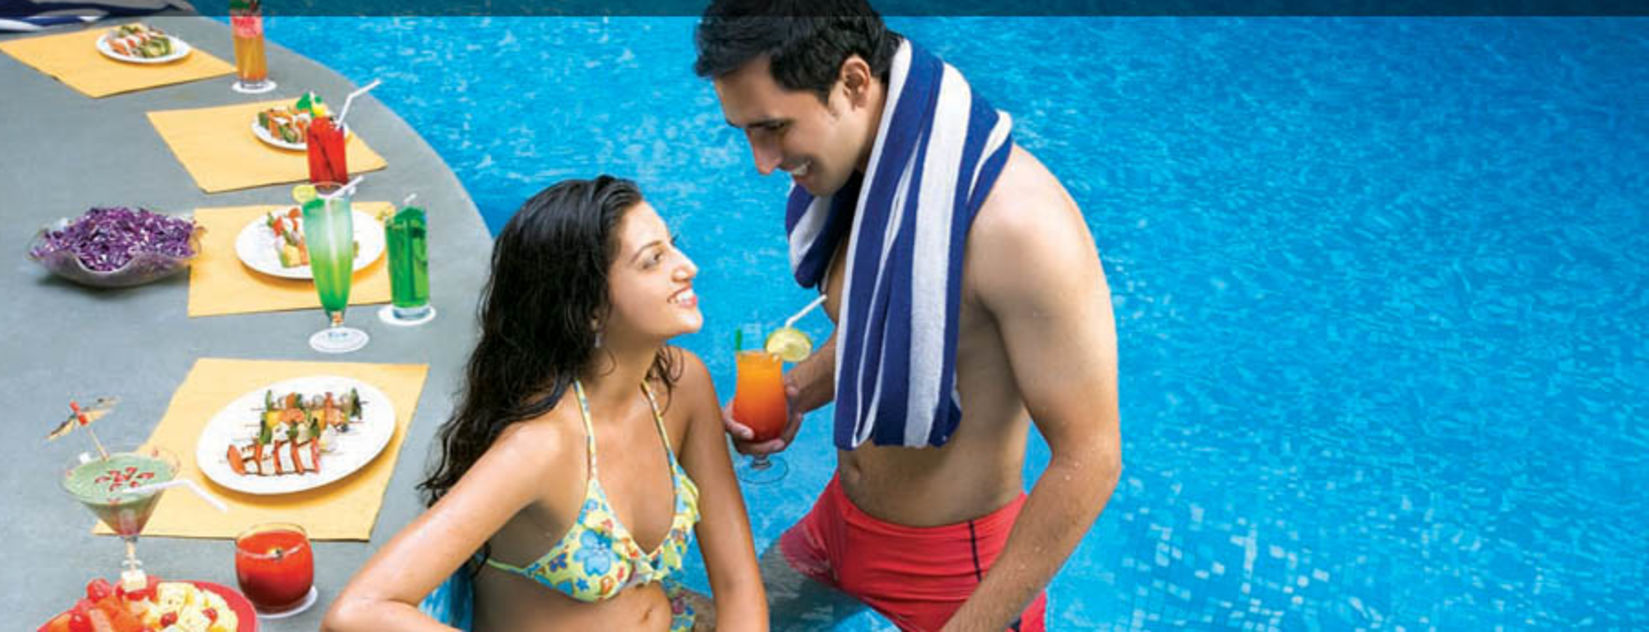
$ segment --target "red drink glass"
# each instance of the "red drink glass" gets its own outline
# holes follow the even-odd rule
[[[279,616],[296,614],[314,603],[314,563],[312,547],[302,526],[286,523],[270,523],[253,526],[236,537],[236,575],[239,586],[260,616]]]
[[[338,127],[334,118],[329,116],[316,118],[309,126],[306,135],[307,153],[310,183],[317,184],[327,182],[344,183],[349,181],[345,150],[345,137],[343,129]]]

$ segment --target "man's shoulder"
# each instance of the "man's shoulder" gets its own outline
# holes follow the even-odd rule
[[[1091,234],[1079,208],[1055,176],[1031,154],[1015,145],[1001,175],[976,216],[968,238],[968,264],[964,283],[972,288],[974,294],[1000,294],[1005,300],[1015,300],[1043,285],[1036,282],[1041,277],[1072,273],[1087,265],[1097,265],[1097,252]]]
[[[969,247],[991,250],[990,255],[1001,254],[993,251],[1000,248],[1023,249],[1040,245],[1051,246],[1061,241],[1072,241],[1073,245],[1091,247],[1091,241],[1079,208],[1056,177],[1028,151],[1015,144],[1001,174],[980,208],[970,232]]]

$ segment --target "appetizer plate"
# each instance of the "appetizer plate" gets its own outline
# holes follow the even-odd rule
[[[316,375],[276,382],[243,394],[222,409],[207,423],[198,440],[195,456],[197,466],[206,477],[225,488],[249,494],[266,495],[286,494],[317,488],[347,477],[374,460],[388,444],[395,431],[396,418],[392,402],[382,391],[360,380],[334,375]],[[266,393],[271,392],[278,398],[294,391],[308,397],[330,392],[340,394],[347,393],[352,389],[359,393],[363,418],[352,423],[348,432],[337,433],[332,450],[322,453],[319,471],[296,474],[273,475],[239,474],[230,467],[227,456],[229,447],[249,444],[256,439],[260,428]]]
[[[110,35],[106,34],[96,40],[96,47],[99,52],[112,59],[123,62],[138,64],[164,64],[179,60],[189,55],[193,48],[178,37],[169,34],[165,35],[171,40],[173,49],[171,53],[165,56],[150,58],[123,55],[113,50],[109,43]]]
[[[310,266],[283,267],[276,249],[278,238],[267,225],[264,216],[260,216],[247,224],[237,236],[235,244],[236,254],[245,266],[261,273],[282,278],[307,280],[314,278]],[[352,223],[354,238],[359,247],[352,265],[352,271],[358,272],[377,260],[385,252],[385,239],[381,223],[362,211],[352,209]],[[282,207],[276,212],[284,213],[293,207]]]

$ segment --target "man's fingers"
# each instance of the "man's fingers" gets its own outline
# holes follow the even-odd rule
[[[735,450],[741,454],[748,455],[765,455],[775,453],[781,451],[788,445],[788,441],[781,439],[774,439],[762,442],[754,443],[736,440],[732,442]]]
[[[742,424],[735,420],[731,410],[733,404],[729,403],[722,408],[722,420],[726,431],[737,439],[742,440],[748,440],[753,437],[753,432],[749,427]]]
[[[779,441],[782,441],[780,448],[787,445],[793,441],[800,427],[801,415],[796,415],[791,417],[791,421],[786,427],[782,433]]]

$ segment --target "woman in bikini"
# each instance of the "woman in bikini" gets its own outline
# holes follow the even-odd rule
[[[698,331],[703,321],[692,286],[698,268],[675,246],[666,225],[630,181],[606,177],[558,183],[528,200],[498,236],[493,250],[491,278],[482,296],[481,336],[468,364],[466,389],[452,418],[440,429],[441,458],[433,474],[420,485],[429,508],[378,551],[341,592],[322,623],[327,632],[449,630],[469,619],[473,631],[598,630],[684,630],[692,628],[695,609],[677,582],[691,534],[699,537],[720,630],[766,630],[768,618],[749,525],[727,452],[717,397],[705,365],[693,353],[665,344],[674,336]]]

